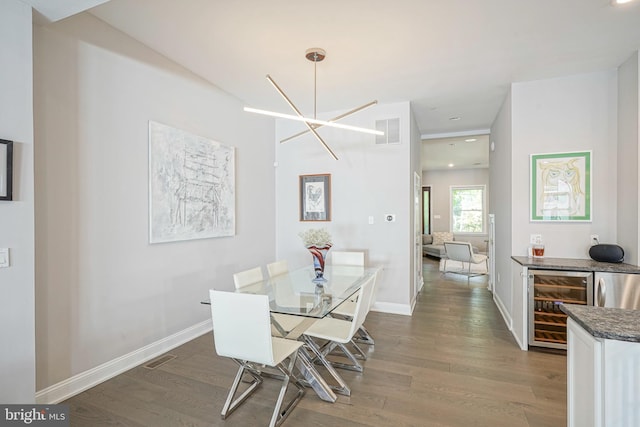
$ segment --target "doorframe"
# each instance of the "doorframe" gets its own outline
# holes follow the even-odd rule
[[[422,267],[422,235],[423,227],[422,220],[423,214],[422,209],[423,205],[422,198],[422,180],[421,175],[414,171],[414,244],[414,271],[413,275],[414,291],[414,302],[417,297],[417,295],[423,286],[424,282]]]

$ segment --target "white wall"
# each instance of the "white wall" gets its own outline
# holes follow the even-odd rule
[[[512,296],[511,269],[512,241],[513,227],[522,223],[521,219],[516,222],[512,216],[513,205],[512,207],[513,192],[512,177],[514,173],[512,163],[513,144],[512,137],[512,95],[510,90],[491,128],[491,140],[494,145],[494,151],[490,151],[489,159],[490,165],[490,212],[495,215],[495,258],[494,299],[504,318],[508,327],[512,327]]]
[[[35,401],[35,335],[34,312],[34,220],[33,151],[32,24],[31,8],[18,0],[3,0],[0,5],[0,91],[2,98],[0,105],[0,138],[14,141],[13,201],[0,201],[0,247],[10,248],[11,267],[0,270],[0,287],[2,291],[0,302],[0,339],[2,346],[0,353],[0,402],[5,404],[16,403],[31,403]]]
[[[35,28],[36,135],[37,373],[37,390],[53,386],[99,366],[109,375],[106,364],[132,354],[154,345],[159,349],[176,334],[187,340],[211,319],[209,309],[198,302],[208,297],[208,288],[233,289],[232,273],[273,261],[275,233],[271,225],[275,223],[273,144],[275,125],[271,119],[244,113],[239,101],[86,13],[44,28]],[[150,245],[148,239],[148,120],[156,121],[236,147],[236,236]]]
[[[425,171],[423,174],[423,186],[431,186],[431,223],[433,232],[442,231],[451,231],[450,186],[472,185],[485,185],[485,202],[488,214],[491,210],[490,200],[489,171],[488,167],[472,169]],[[488,215],[485,215],[485,232],[481,235],[468,235],[456,236],[456,239],[470,242],[480,250],[485,251],[486,243],[483,241],[487,238],[488,228]],[[441,218],[434,218],[437,214]]]
[[[625,252],[625,262],[636,265],[640,265],[640,229],[639,225],[640,197],[640,175],[638,171],[640,163],[639,139],[640,111],[639,56],[637,51],[625,63],[621,65],[618,71],[618,139],[617,176],[618,183],[617,190],[617,243],[622,246]]]
[[[545,245],[545,257],[588,258],[591,234],[599,234],[601,242],[611,243],[616,241],[616,196],[617,180],[616,176],[617,124],[617,73],[615,69],[607,71],[539,81],[512,84],[512,133],[512,175],[513,255],[526,255],[531,233],[542,234]],[[592,221],[587,223],[567,222],[529,222],[530,154],[570,152],[592,150]]]
[[[520,331],[523,313],[515,313],[513,298],[523,295],[521,281],[512,279],[512,264],[509,258],[513,255],[525,256],[530,234],[542,234],[545,244],[545,256],[564,258],[588,258],[589,234],[599,234],[602,242],[616,242],[616,190],[618,183],[616,175],[617,143],[617,74],[615,70],[559,78],[514,84],[491,129],[491,138],[495,145],[495,151],[490,153],[491,210],[496,215],[496,277],[494,298],[509,328]],[[547,222],[529,222],[530,154],[579,151],[592,150],[592,223]],[[526,336],[517,336],[525,344]]]
[[[378,296],[375,309],[409,314],[411,297],[412,215],[413,173],[411,169],[411,118],[409,102],[375,106],[350,117],[345,123],[372,128],[376,120],[400,117],[401,123],[401,144],[376,146],[372,135],[335,129],[323,128],[319,132],[340,159],[335,161],[310,134],[282,145],[278,142],[302,129],[299,123],[283,120],[276,122],[277,163],[276,176],[277,211],[276,233],[278,258],[288,259],[292,267],[299,267],[310,263],[310,257],[297,234],[302,230],[323,227],[329,230],[333,236],[334,250],[367,250],[367,263],[385,268],[379,279]],[[299,222],[299,175],[331,173],[332,187],[332,222]],[[390,223],[383,222],[384,214],[396,214],[396,222]],[[369,215],[374,218],[374,224],[368,224]]]

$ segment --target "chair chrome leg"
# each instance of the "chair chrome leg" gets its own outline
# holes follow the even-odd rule
[[[299,351],[299,357],[297,358],[298,370],[301,372],[303,379],[305,385],[314,389],[318,396],[323,400],[333,403],[338,399],[331,388],[322,377],[315,368],[312,359],[313,359],[308,353],[305,347],[301,347]]]
[[[369,345],[374,345],[375,343],[373,338],[366,329],[363,324],[358,331],[358,335],[360,336],[354,337],[354,341],[358,343]]]
[[[308,347],[315,354],[317,358],[323,365],[338,384],[338,386],[330,385],[330,386],[336,393],[348,396],[350,396],[351,392],[348,386],[329,361],[324,356],[317,345],[309,336],[303,335],[303,338]]]
[[[263,381],[261,377],[247,368],[244,362],[234,359],[233,360],[240,366],[230,390],[225,403],[221,412],[221,418],[225,419],[252,394]],[[254,379],[247,388],[238,398],[234,400],[234,397],[245,373],[250,374]]]
[[[351,361],[351,364],[347,364],[334,361],[330,362],[334,367],[358,372],[362,373],[364,369],[362,365],[358,361],[351,351],[343,344],[339,343],[338,346],[342,351],[347,358]]]
[[[364,352],[358,345],[355,340],[352,340],[350,343],[357,353],[353,355],[358,359],[363,360],[367,360],[367,356]]]
[[[292,372],[297,358],[297,351],[289,359],[289,366],[285,366],[283,362],[276,366],[283,374],[283,382],[280,391],[269,426],[274,427],[279,426],[288,416],[300,400],[306,391],[298,378],[294,376]],[[288,386],[291,380],[298,389],[298,391],[291,401],[290,400],[283,409],[282,406]]]

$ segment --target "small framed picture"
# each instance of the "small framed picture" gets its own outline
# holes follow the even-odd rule
[[[300,208],[300,221],[331,221],[331,174],[319,174],[317,175],[300,175],[299,180]]]
[[[12,175],[13,153],[13,142],[11,141],[0,139],[0,200],[12,200]]]

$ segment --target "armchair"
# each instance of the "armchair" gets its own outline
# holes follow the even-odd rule
[[[479,254],[475,254],[471,243],[467,242],[455,242],[450,241],[444,242],[445,254],[445,258],[441,260],[441,270],[444,274],[451,273],[466,275],[468,281],[470,277],[488,274],[488,259],[486,255]]]

